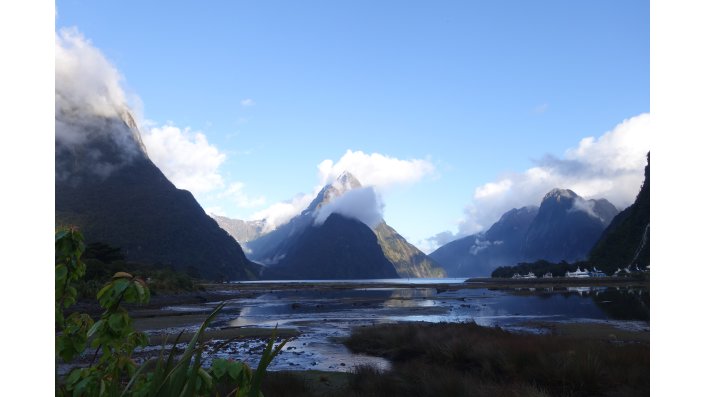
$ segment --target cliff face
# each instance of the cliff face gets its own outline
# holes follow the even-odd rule
[[[131,117],[118,118],[68,114],[58,110],[56,116],[57,132],[55,159],[55,225],[77,225],[88,242],[101,242],[121,248],[128,260],[153,264],[170,265],[177,269],[196,271],[202,277],[212,279],[255,279],[260,267],[247,260],[240,246],[207,215],[188,191],[177,189],[151,161],[144,150]]]
[[[607,272],[613,272],[618,268],[637,264],[641,269],[650,265],[650,152],[647,156],[647,164],[645,168],[644,182],[633,204],[617,215],[604,232],[591,251],[589,258],[590,262]]]

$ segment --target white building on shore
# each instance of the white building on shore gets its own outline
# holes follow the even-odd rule
[[[567,271],[565,274],[565,277],[574,278],[586,278],[590,277],[590,273],[586,270],[581,270],[578,266],[578,269],[574,272]]]

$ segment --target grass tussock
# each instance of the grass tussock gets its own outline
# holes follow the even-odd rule
[[[410,323],[377,326],[357,329],[345,343],[350,349],[356,352],[386,357],[393,362],[393,370],[384,373],[368,367],[358,368],[350,381],[350,395],[369,396],[429,396],[433,395],[472,396],[639,396],[649,395],[649,344],[616,344],[601,340],[589,340],[549,335],[518,335],[495,328],[482,327],[473,323],[445,324]]]
[[[311,396],[313,392],[307,385],[302,377],[288,372],[269,372],[265,375],[262,387],[263,396],[280,396],[303,397]]]

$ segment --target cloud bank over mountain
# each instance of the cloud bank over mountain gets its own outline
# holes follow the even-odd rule
[[[174,185],[179,188],[188,190],[195,194],[208,192],[225,186],[225,181],[218,169],[226,159],[226,155],[219,150],[216,146],[209,143],[206,136],[200,132],[193,132],[188,128],[182,129],[172,125],[165,125],[161,127],[153,127],[143,134],[143,140],[151,159],[164,173]]]
[[[404,160],[378,153],[367,154],[361,151],[347,150],[345,154],[335,163],[330,159],[323,160],[318,166],[319,177],[321,184],[327,184],[333,182],[343,171],[348,171],[357,177],[363,186],[374,186],[379,189],[384,190],[400,185],[415,183],[435,172],[435,167],[429,160],[417,159]]]
[[[597,138],[592,136],[582,139],[576,147],[566,150],[562,157],[549,154],[535,162],[535,166],[522,172],[505,174],[495,180],[477,187],[470,203],[465,207],[463,217],[458,224],[458,232],[443,231],[425,240],[424,249],[430,250],[455,239],[485,230],[500,218],[502,214],[513,208],[518,208],[528,205],[538,205],[545,194],[553,188],[569,189],[588,199],[606,198],[620,210],[633,203],[643,180],[643,170],[646,164],[646,155],[650,148],[651,136],[651,120],[648,112],[627,119]],[[575,208],[589,213],[591,208]]]
[[[536,166],[519,173],[504,175],[496,181],[490,182],[476,188],[472,202],[465,208],[465,217],[459,226],[460,233],[470,234],[486,229],[505,212],[512,208],[538,204],[545,193],[555,187],[569,189],[588,199],[605,198],[619,208],[624,208],[633,202],[641,186],[651,135],[650,115],[646,113],[625,120],[598,138],[588,137],[581,140],[576,148],[567,149],[562,159],[549,154],[536,162]]]
[[[55,35],[55,141],[57,154],[81,151],[81,156],[87,163],[86,172],[105,178],[117,169],[133,161],[137,156],[144,155],[145,151],[129,102],[140,102],[137,100],[129,101],[121,85],[122,76],[102,54],[76,29],[60,29]],[[73,164],[58,160],[55,169],[55,177],[59,180],[63,180],[72,174]],[[87,144],[93,141],[100,141],[112,148],[100,151],[97,147],[87,148]]]
[[[264,220],[266,225],[265,229],[269,231],[287,222],[306,208],[324,186],[333,182],[338,176],[347,171],[354,175],[363,186],[362,190],[344,199],[338,201],[334,210],[324,213],[326,218],[333,212],[359,219],[368,225],[372,223],[378,224],[382,217],[383,199],[383,193],[400,186],[414,184],[435,173],[435,166],[428,159],[413,159],[405,160],[377,153],[368,154],[362,151],[347,150],[337,161],[326,159],[317,165],[319,182],[310,193],[298,195],[289,200],[276,203],[251,215],[248,220]],[[375,187],[366,191],[364,187]]]
[[[55,106],[57,112],[72,114],[83,113],[106,117],[118,117],[127,105],[127,98],[122,88],[122,82],[123,78],[116,68],[105,58],[101,51],[96,48],[75,28],[66,28],[59,31],[55,36]],[[70,139],[75,137],[59,136]]]
[[[319,209],[314,221],[314,225],[321,225],[333,213],[337,213],[346,217],[356,219],[364,223],[373,230],[383,219],[383,205],[379,196],[373,187],[369,186],[351,190],[339,197],[333,199],[331,202]]]

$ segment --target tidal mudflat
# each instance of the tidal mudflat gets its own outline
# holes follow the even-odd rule
[[[133,311],[136,327],[148,333],[155,344],[167,335],[173,335],[183,330],[194,332],[202,320],[221,300],[227,305],[212,324],[207,337],[214,339],[206,350],[206,358],[221,357],[243,360],[255,367],[265,342],[276,326],[279,338],[291,337],[282,353],[272,363],[269,369],[274,371],[293,370],[348,371],[357,366],[366,365],[384,370],[391,364],[385,358],[351,353],[341,341],[350,335],[354,328],[406,322],[456,323],[473,322],[481,326],[498,327],[513,332],[537,334],[588,335],[616,341],[649,341],[649,283],[605,282],[594,285],[556,280],[552,283],[535,285],[498,283],[489,281],[469,283],[464,279],[398,279],[392,280],[313,281],[256,282],[207,285],[210,296],[218,297],[218,301],[167,305],[158,310]],[[232,340],[216,351],[213,347],[224,340]]]

